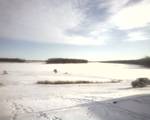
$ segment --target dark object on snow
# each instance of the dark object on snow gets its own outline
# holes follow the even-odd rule
[[[131,84],[133,88],[145,87],[146,86],[150,84],[150,80],[147,78],[137,78],[134,82],[133,80]]]
[[[118,101],[113,101],[113,104],[116,104],[117,102]]]
[[[53,71],[55,74],[58,73],[57,69],[54,69]]]
[[[3,75],[8,74],[8,72],[4,70],[3,73]]]

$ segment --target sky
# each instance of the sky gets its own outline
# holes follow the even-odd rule
[[[55,57],[60,58],[80,58],[92,60],[131,59],[139,58],[150,55],[150,11],[150,0],[0,0],[0,57],[15,57],[27,59],[46,59]]]

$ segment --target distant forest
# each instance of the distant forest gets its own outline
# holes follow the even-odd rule
[[[17,58],[0,58],[0,62],[20,62],[18,63],[26,62],[26,60]]]
[[[43,59],[42,61],[38,60],[26,60],[18,58],[0,58],[0,62],[11,62],[16,63],[14,62],[21,63],[28,62],[26,63],[33,62],[46,62],[48,64],[59,64],[63,63],[61,64],[72,63],[87,63],[90,61],[83,59],[77,59],[61,58],[51,58],[45,61]],[[150,69],[150,57],[144,57],[144,58],[132,60],[121,60],[105,61],[100,61],[98,62],[105,63],[114,63],[119,64],[117,63],[124,64],[131,64],[140,65],[145,67],[149,67]]]
[[[46,63],[48,64],[52,64],[67,63],[87,63],[88,61],[89,60],[79,59],[74,59],[60,58],[50,58],[52,59],[45,60]],[[20,63],[27,62],[25,63],[36,62],[43,62],[45,61],[43,60],[26,60],[18,58],[0,58],[0,62],[15,62]]]
[[[80,59],[74,59],[60,58],[52,58],[50,59],[49,59],[45,62],[48,64],[52,64],[65,63],[88,63],[88,60]]]
[[[140,58],[142,59],[130,60],[121,60],[107,61],[100,61],[103,63],[117,63],[126,64],[130,64],[141,65],[145,67],[150,67],[150,57],[146,56],[148,57]]]

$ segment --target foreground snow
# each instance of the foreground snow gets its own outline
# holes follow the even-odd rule
[[[7,70],[9,74],[7,75],[0,75],[0,82],[5,85],[0,87],[0,120],[150,120],[150,97],[149,90],[150,92],[150,87],[134,89],[130,88],[130,83],[133,78],[139,74],[143,76],[148,77],[150,70],[148,69],[135,68],[126,66],[118,66],[111,72],[114,74],[109,73],[114,65],[109,66],[104,64],[100,65],[93,64],[87,65],[83,65],[86,70],[89,66],[94,68],[98,66],[95,72],[89,70],[85,71],[79,71],[83,68],[81,64],[81,69],[78,70],[79,66],[69,65],[64,66],[64,70],[62,65],[55,65],[33,64],[1,64],[1,70]],[[117,79],[124,75],[125,77],[125,73],[128,79],[118,83],[89,84],[85,84],[63,85],[38,85],[34,83],[38,80],[65,80],[63,79],[72,80],[81,80],[85,79],[92,80],[104,80]],[[53,68],[58,68],[61,72],[56,75],[52,73]],[[63,74],[65,72],[69,72],[69,75]],[[28,69],[30,65],[31,69]],[[104,67],[102,71],[102,66]],[[108,74],[106,71],[108,70]],[[123,74],[123,70],[125,71]]]

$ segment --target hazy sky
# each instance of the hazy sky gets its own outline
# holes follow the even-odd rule
[[[76,58],[97,59],[101,60],[106,59],[121,59],[138,58],[143,57],[150,54],[150,0],[0,0],[0,57],[17,57],[29,59],[46,59],[52,57],[67,57]]]

